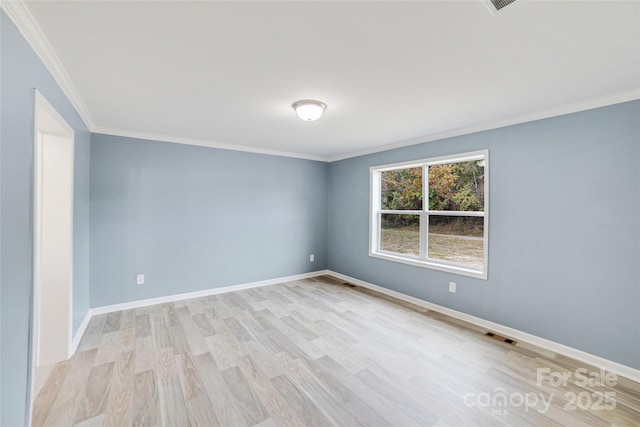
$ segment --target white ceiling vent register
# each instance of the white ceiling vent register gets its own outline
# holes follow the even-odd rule
[[[490,0],[493,5],[496,9],[497,10],[499,10],[507,6],[515,1],[516,0]]]

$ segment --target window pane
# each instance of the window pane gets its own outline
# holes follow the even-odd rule
[[[408,215],[382,214],[380,250],[414,255],[418,256],[420,253],[420,235],[419,233],[420,215]]]
[[[442,216],[433,215],[429,215],[428,255],[429,258],[452,262],[475,268],[482,268],[484,259],[484,217],[476,217]]]
[[[438,165],[429,167],[429,210],[462,211],[484,211],[484,160],[473,161]]]
[[[422,210],[422,197],[423,186],[422,173],[423,169],[420,167],[412,168],[387,171],[381,173],[381,204],[383,210]]]

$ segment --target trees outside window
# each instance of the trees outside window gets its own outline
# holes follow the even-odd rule
[[[481,151],[400,164],[371,167],[371,242],[370,255],[396,261],[463,274],[475,277],[486,278],[488,234],[488,151]]]

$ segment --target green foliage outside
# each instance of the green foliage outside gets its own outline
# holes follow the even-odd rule
[[[480,161],[444,164],[428,167],[428,209],[436,211],[484,211],[484,162]],[[475,266],[482,266],[483,258],[483,219],[478,217],[452,216],[439,216],[431,215],[429,222],[429,257]],[[423,168],[419,167],[382,172],[381,181],[382,210],[423,210]],[[420,236],[419,237],[420,216],[413,214],[383,214],[382,219],[381,248],[393,252],[418,255]]]
[[[428,168],[429,177],[428,188],[429,195],[428,200],[429,210],[450,211],[484,211],[484,165],[482,161],[470,161],[432,166]],[[423,202],[423,168],[419,167],[388,171],[382,172],[381,186],[382,210],[421,210]],[[414,226],[419,227],[419,217],[411,215],[384,215],[383,220],[383,227],[388,228]],[[463,225],[464,221],[457,221],[457,226]],[[447,225],[447,221],[443,221],[442,226]]]
[[[480,161],[473,161],[439,165],[429,167],[429,210],[435,210],[460,211],[484,211],[484,167]]]
[[[422,210],[423,191],[422,168],[417,168],[401,169],[382,172],[382,209],[387,210]]]

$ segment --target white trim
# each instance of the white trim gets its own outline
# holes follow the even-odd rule
[[[96,134],[103,134],[107,135],[141,139],[147,140],[198,146],[244,152],[294,158],[309,160],[327,162],[327,158],[319,156],[310,155],[299,153],[275,150],[225,143],[221,143],[212,141],[150,133],[144,132],[124,130],[99,126],[95,126],[91,131]]]
[[[390,150],[474,133],[564,115],[640,99],[640,87],[597,98],[590,99],[533,113],[526,114],[501,120],[483,123],[423,136],[418,138],[387,144],[377,147],[335,156],[320,156],[284,151],[265,149],[256,147],[230,144],[197,139],[180,137],[99,126],[90,126],[90,131],[93,133],[183,144],[262,154],[304,159],[330,163],[346,159]],[[417,162],[404,162],[409,165]]]
[[[23,0],[0,0],[0,6],[16,26],[22,35],[51,74],[63,92],[69,100],[89,130],[93,129],[93,122],[87,108],[80,95],[57,55],[51,45]]]
[[[496,323],[395,291],[346,275],[330,270],[320,270],[313,272],[262,281],[205,290],[150,299],[89,309],[83,321],[74,338],[74,352],[77,347],[92,316],[116,311],[193,298],[282,283],[290,281],[326,275],[414,304],[467,322],[521,341],[524,341],[555,353],[564,355],[594,366],[603,368],[633,381],[640,382],[640,370],[546,339]]]
[[[194,139],[124,130],[95,125],[85,104],[54,50],[25,4],[24,0],[0,0],[0,6],[10,18],[53,76],[88,128],[90,132],[152,140],[159,140],[169,142],[256,153],[328,162],[332,162],[418,144],[439,140],[543,119],[640,99],[640,87],[596,98],[589,99],[532,113],[517,116],[501,120],[487,122],[427,135],[418,138],[391,143],[376,147],[335,156],[321,156],[274,150]]]
[[[398,255],[391,252],[387,252],[380,250],[375,252],[370,251],[369,256],[375,258],[401,263],[418,267],[431,269],[454,274],[470,277],[478,279],[487,280],[487,276],[483,271],[466,268],[460,266],[448,263],[447,261],[437,260],[430,258],[424,259],[416,257],[411,257],[404,254],[402,255]]]
[[[470,152],[456,153],[448,155],[370,167],[370,191],[369,256],[390,261],[457,274],[480,279],[487,280],[488,274],[489,177],[489,149]],[[444,164],[450,164],[473,161],[484,160],[484,189],[485,193],[484,206],[484,212],[472,211],[468,212],[460,211],[433,211],[428,209],[428,198],[424,197],[428,192],[428,167]],[[483,264],[481,269],[471,267],[443,260],[428,257],[428,219],[430,215],[439,216],[467,216],[483,218]],[[418,167],[422,168],[423,177],[423,205],[421,210],[399,210],[381,209],[381,174],[385,172]],[[381,218],[383,214],[402,215],[420,215],[419,241],[420,245],[419,255],[402,254],[384,250],[380,248],[381,236]]]
[[[440,216],[458,216],[479,217],[485,217],[485,211],[448,211],[428,210],[423,211],[429,215]]]
[[[489,262],[489,238],[488,238],[490,231],[490,192],[490,160],[489,151],[486,149],[486,155],[484,159],[484,190],[483,188],[485,201],[484,210],[484,218],[485,218],[483,227],[484,239],[483,253],[484,255],[483,273],[486,279],[487,278]]]
[[[422,204],[422,211],[420,214],[419,233],[419,237],[420,251],[419,249],[420,258],[424,259],[428,258],[429,249],[428,248],[429,224],[428,208],[429,196],[429,165],[423,164],[421,168],[422,170],[422,189],[421,189],[423,197]],[[382,233],[381,226],[377,224],[380,228],[380,233]],[[378,250],[381,246],[377,246]],[[423,238],[424,235],[428,238]],[[380,216],[382,219],[382,212]],[[425,194],[426,196],[426,202],[425,199]]]
[[[70,204],[70,221],[71,225],[70,248],[71,261],[70,272],[69,306],[68,321],[69,328],[66,335],[67,343],[67,360],[73,354],[72,349],[73,297],[73,269],[74,195],[75,135],[75,131],[58,112],[40,91],[35,88],[34,93],[34,171],[33,178],[34,182],[33,189],[34,205],[33,230],[39,230],[41,221],[40,212],[35,208],[41,202],[36,198],[39,194],[36,190],[40,187],[41,171],[37,166],[41,160],[41,149],[38,141],[43,134],[59,136],[68,139],[71,147],[70,158],[71,179],[70,186],[70,193],[71,197]],[[33,248],[33,257],[34,261],[33,268],[34,296],[33,329],[33,345],[35,350],[34,371],[39,359],[39,321],[40,309],[38,276],[37,274],[39,266],[37,261],[41,258],[38,252],[41,238],[40,234],[35,234]]]
[[[603,368],[609,371],[634,381],[640,382],[640,370],[577,349],[506,326],[477,317],[395,291],[346,275],[329,270],[327,274],[341,280],[381,293],[406,302],[456,318],[517,340],[526,342],[550,351],[564,355],[599,368]]]
[[[429,142],[485,131],[538,120],[560,116],[640,99],[640,87],[601,97],[585,100],[548,109],[495,121],[487,122],[427,135],[417,138],[384,145],[377,147],[326,158],[325,161],[329,162],[333,162],[342,160],[419,144]]]
[[[77,350],[81,340],[87,328],[92,317],[91,309],[89,309],[85,315],[83,320],[78,329],[74,335],[71,345],[71,355],[75,354]]]
[[[427,210],[396,210],[380,209],[379,213],[383,214],[400,215],[419,215],[425,213],[429,215],[450,216],[459,216],[480,217],[484,217],[486,212],[480,211],[449,211]],[[424,191],[423,194],[427,194]]]
[[[196,298],[212,295],[225,293],[253,288],[266,286],[330,274],[328,270],[321,270],[312,272],[260,281],[203,290],[154,298],[98,307],[89,309],[90,316],[109,313],[118,311],[138,308],[165,303],[173,302],[187,299]]]
[[[124,310],[145,307],[165,303],[206,296],[225,293],[247,289],[266,286],[325,275],[329,275],[330,271],[325,269],[312,272],[260,281],[203,290],[148,299],[92,308],[88,310],[81,324],[73,337],[72,346],[72,356],[75,354],[86,330],[93,316]]]
[[[401,169],[414,168],[412,167],[434,166],[442,164],[448,164],[459,163],[477,160],[485,160],[488,150],[484,149],[469,152],[455,153],[447,155],[432,157],[389,164],[371,166],[370,171],[386,172]]]
[[[28,405],[27,422],[31,424],[35,396],[32,395],[34,388],[35,373],[40,359],[40,340],[41,304],[40,267],[42,244],[42,214],[41,210],[42,184],[42,167],[43,155],[42,139],[44,135],[64,138],[70,149],[68,166],[70,170],[69,207],[69,254],[70,259],[69,272],[68,306],[69,310],[66,325],[68,329],[65,333],[66,345],[66,360],[73,355],[72,335],[73,315],[73,267],[74,199],[75,131],[39,91],[34,88],[33,93],[33,121],[32,198],[32,261],[31,265],[32,277],[30,344],[30,358],[29,387],[27,399]]]
[[[44,112],[50,115],[55,122],[55,124],[44,123],[48,126],[45,132],[49,134],[73,137],[75,136],[75,131],[64,118],[38,89],[34,89],[34,122],[35,130],[38,131],[38,126],[42,126],[42,119],[35,114],[41,109],[40,113]]]
[[[404,215],[419,215],[423,213],[425,211],[421,210],[389,210],[381,209],[380,208],[379,213],[383,214]]]

